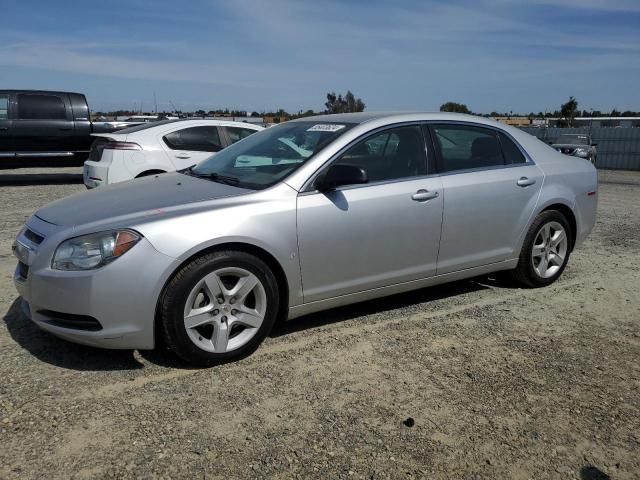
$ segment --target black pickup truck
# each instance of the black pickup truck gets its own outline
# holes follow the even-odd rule
[[[88,156],[93,139],[91,133],[105,133],[129,126],[134,124],[119,122],[105,122],[93,123],[90,118],[90,112],[85,95],[77,93],[27,90],[0,90],[0,168],[13,168],[27,166],[45,166],[82,165]]]

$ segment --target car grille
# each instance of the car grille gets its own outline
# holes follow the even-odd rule
[[[18,264],[18,273],[21,278],[25,280],[28,278],[29,268],[29,266],[19,261]]]

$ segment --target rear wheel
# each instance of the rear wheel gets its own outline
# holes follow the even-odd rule
[[[549,210],[541,213],[534,221],[525,237],[517,268],[512,271],[512,276],[520,283],[529,287],[541,287],[553,283],[562,273],[567,264],[571,250],[571,229],[565,217],[559,211]]]
[[[240,251],[222,251],[204,255],[194,260],[181,269],[169,283],[162,298],[160,315],[165,339],[170,348],[185,360],[191,363],[205,366],[241,358],[253,352],[269,333],[275,321],[278,310],[278,287],[275,277],[267,265],[255,256]]]

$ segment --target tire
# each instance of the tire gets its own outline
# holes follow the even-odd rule
[[[572,248],[572,230],[564,215],[557,210],[548,210],[540,213],[535,219],[528,231],[524,240],[517,267],[510,272],[513,279],[525,287],[536,288],[549,285],[558,279],[564,270],[568,262]],[[562,231],[564,235],[563,241],[556,237],[557,233]],[[545,237],[548,226],[549,234]],[[557,242],[556,247],[552,246]]]
[[[166,286],[159,304],[159,318],[164,339],[169,348],[185,361],[198,366],[210,366],[243,358],[253,353],[271,331],[279,310],[279,296],[277,280],[267,265],[259,258],[246,252],[229,250],[209,253],[196,258],[179,270]]]

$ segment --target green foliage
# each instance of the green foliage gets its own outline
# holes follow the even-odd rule
[[[574,121],[573,120],[576,116],[578,112],[578,102],[572,95],[569,99],[569,101],[561,105],[561,109],[560,111],[561,115],[567,122],[570,127]]]
[[[468,114],[472,113],[465,104],[458,103],[454,102],[447,102],[440,106],[440,112],[451,112]]]
[[[363,112],[366,106],[364,102],[360,98],[356,98],[349,89],[343,98],[341,94],[336,95],[335,91],[327,93],[327,101],[324,103],[326,108],[325,113],[329,114],[340,113]]]

